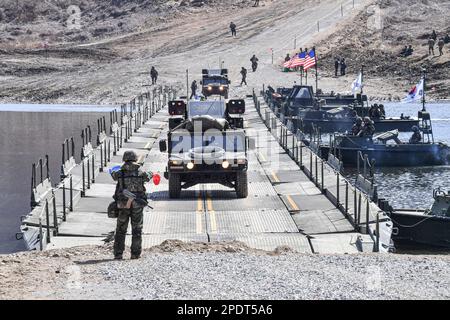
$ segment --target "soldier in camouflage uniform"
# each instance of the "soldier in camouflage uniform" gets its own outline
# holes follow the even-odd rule
[[[122,259],[125,246],[125,240],[129,221],[131,217],[132,232],[131,259],[139,259],[142,249],[143,210],[147,205],[147,199],[145,183],[150,181],[151,177],[150,175],[142,171],[139,164],[136,163],[137,159],[136,153],[132,151],[125,151],[123,158],[124,163],[120,170],[112,173],[112,177],[117,183],[116,191],[114,196],[119,212],[117,220],[117,226],[115,235],[114,250],[114,255],[115,259]],[[135,195],[136,199],[131,202],[123,193],[123,190],[127,190]]]

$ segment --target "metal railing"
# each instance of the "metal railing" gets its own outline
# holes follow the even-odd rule
[[[77,198],[86,196],[87,191],[95,181],[97,173],[103,171],[111,160],[111,156],[116,154],[123,147],[123,143],[129,140],[134,132],[135,132],[165,106],[169,100],[175,99],[177,94],[175,88],[158,86],[151,91],[144,92],[133,99],[127,104],[121,105],[119,109],[111,111],[109,115],[109,137],[106,125],[106,118],[102,117],[97,120],[96,146],[92,147],[92,128],[88,126],[82,130],[81,135],[82,144],[81,151],[81,161],[77,164],[75,160],[75,145],[73,137],[65,140],[62,144],[60,183],[56,187],[51,187],[48,156],[32,164],[31,195],[31,204],[33,211],[27,216],[22,217],[22,224],[30,226],[37,226],[39,237],[39,250],[44,250],[47,243],[51,242],[51,237],[59,234],[59,221],[66,221],[67,215],[74,210]],[[59,212],[55,202],[60,195],[62,199],[62,207]],[[32,223],[28,221],[29,215],[36,215],[35,221],[39,221]],[[22,239],[21,233],[17,233],[16,238]],[[44,190],[47,185],[49,190]],[[58,214],[62,214],[59,219]]]
[[[258,113],[267,127],[277,139],[280,145],[293,160],[298,164],[300,168],[319,189],[344,215],[352,225],[355,231],[373,235],[375,238],[374,252],[378,252],[380,243],[380,212],[376,213],[375,232],[372,233],[369,225],[370,221],[370,205],[372,198],[362,190],[352,185],[352,184],[342,173],[343,164],[340,158],[336,157],[337,166],[330,165],[318,155],[321,149],[321,136],[319,127],[311,135],[310,144],[313,144],[312,148],[305,145],[305,134],[299,130],[294,134],[280,121],[277,126],[278,118],[267,109],[263,110],[257,96],[253,90],[253,100]],[[336,177],[336,189],[335,194],[326,188],[324,177],[325,167],[329,170],[333,170]],[[367,177],[368,167],[373,173],[373,163],[368,162],[366,157],[363,165],[364,171],[364,177]],[[366,207],[364,228],[361,227],[363,197],[365,201]],[[351,193],[353,193],[353,201],[350,200]],[[373,187],[373,178],[371,181]]]

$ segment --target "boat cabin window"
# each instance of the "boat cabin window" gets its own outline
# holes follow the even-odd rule
[[[309,92],[308,88],[300,88],[296,96],[297,99],[310,99],[312,98],[310,94],[310,90]]]

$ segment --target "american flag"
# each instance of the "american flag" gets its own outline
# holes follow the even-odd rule
[[[305,71],[309,69],[314,66],[316,66],[317,61],[315,51],[314,49],[310,51],[306,57],[305,61],[304,62],[303,67]]]
[[[295,55],[292,59],[285,63],[284,62],[284,67],[287,68],[294,68],[299,67],[304,65],[305,60],[306,56],[306,52],[300,52],[300,53]]]

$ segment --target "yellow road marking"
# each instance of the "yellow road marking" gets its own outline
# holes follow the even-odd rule
[[[202,224],[203,206],[203,200],[201,194],[199,193],[197,201],[197,205],[196,222],[196,233],[198,234],[202,233]]]
[[[152,142],[148,142],[145,146],[144,149],[146,149],[150,150],[151,148]]]
[[[274,180],[274,182],[275,182],[279,183],[280,181],[278,177],[274,171],[273,170],[271,174]]]
[[[159,129],[163,129],[165,125],[165,123],[162,123],[159,127]]]
[[[211,227],[211,231],[213,232],[217,232],[217,225],[215,212],[213,208],[211,195],[210,197],[209,193],[207,196],[207,204],[208,212],[210,217]]]
[[[300,210],[296,203],[293,200],[290,195],[288,195],[286,196],[289,203],[293,209],[294,211],[298,211]]]
[[[144,163],[144,161],[145,155],[140,155],[138,158],[137,164],[138,163]]]
[[[260,157],[261,161],[266,162],[267,161],[263,154],[260,152],[258,152],[258,153]]]

